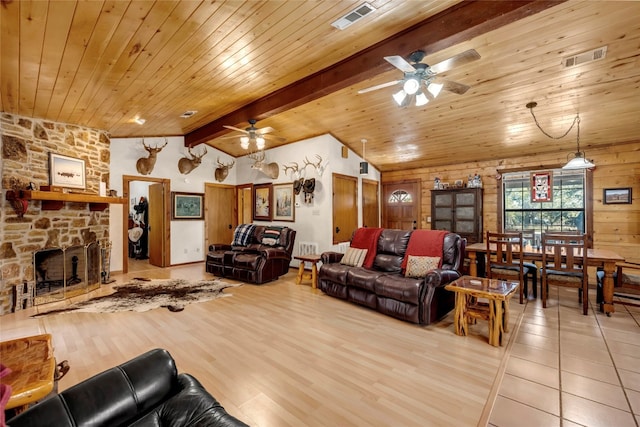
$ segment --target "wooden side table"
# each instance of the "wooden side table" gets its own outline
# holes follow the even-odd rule
[[[4,365],[11,369],[11,373],[0,381],[4,383],[10,385],[12,390],[6,409],[17,408],[18,412],[27,406],[47,396],[54,388],[54,380],[56,366],[50,334],[31,336],[8,341],[0,342],[0,359]]]
[[[456,335],[467,336],[469,319],[481,319],[488,320],[489,326],[489,343],[494,346],[501,346],[504,333],[508,332],[509,301],[519,287],[519,283],[468,276],[464,276],[445,286],[447,290],[455,292],[455,308],[454,321]],[[489,300],[488,304],[477,303],[478,298],[484,298]]]
[[[317,264],[321,259],[321,255],[311,254],[306,255],[302,255],[296,256],[293,258],[300,261],[298,274],[296,280],[296,284],[299,285],[305,280],[310,280],[313,289],[317,289]],[[311,264],[311,272],[309,273],[305,272],[305,263],[308,262]]]

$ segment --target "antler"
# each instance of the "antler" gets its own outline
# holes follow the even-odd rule
[[[322,176],[322,172],[323,173],[326,166],[322,166],[322,157],[316,153],[315,157],[318,159],[317,163],[312,163],[314,162],[309,161],[307,157],[305,157],[304,164],[305,164],[304,168],[306,169],[307,166],[311,166],[315,169],[319,176]]]
[[[287,172],[290,168],[292,171],[292,178],[293,176],[296,180],[299,174],[299,166],[297,162],[292,162],[293,165],[291,166],[283,165],[283,169],[286,175],[287,174],[289,173]]]
[[[256,151],[258,152],[251,153],[248,157],[252,160],[254,160],[254,162],[259,163],[263,162],[265,158],[265,152],[263,151]]]
[[[220,162],[219,156],[218,158],[217,156],[217,161],[218,167],[223,168],[231,168],[235,164],[235,160],[233,160],[229,163],[227,164]]]

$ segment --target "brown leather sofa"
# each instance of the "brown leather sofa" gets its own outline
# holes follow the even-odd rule
[[[282,227],[277,245],[263,245],[263,235],[268,226],[256,225],[247,246],[233,246],[229,244],[213,244],[209,246],[209,252],[206,258],[206,271],[215,275],[255,284],[261,284],[278,279],[282,275],[288,272],[295,241],[296,231],[288,227]]]
[[[444,236],[441,268],[430,271],[424,278],[415,278],[405,277],[402,272],[402,263],[412,231],[404,230],[384,229],[378,238],[377,251],[372,268],[346,266],[340,263],[343,254],[335,252],[326,252],[321,255],[323,264],[320,269],[318,288],[328,295],[347,300],[376,310],[387,315],[409,322],[426,325],[436,321],[453,309],[455,300],[454,293],[444,289],[444,286],[460,277],[464,258],[465,240],[455,233],[448,233]]]

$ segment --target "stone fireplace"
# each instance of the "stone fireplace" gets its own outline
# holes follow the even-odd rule
[[[7,192],[30,189],[41,190],[49,184],[49,152],[85,160],[86,187],[83,191],[89,194],[99,195],[100,183],[109,183],[110,142],[106,132],[75,125],[30,118],[0,112],[0,122],[2,166],[2,196],[0,202],[1,219],[0,224],[0,315],[14,311],[17,288],[28,287],[38,289],[40,295],[50,288],[54,297],[73,295],[78,289],[100,283],[100,243],[109,241],[109,207],[103,210],[92,209],[89,203],[66,201],[54,209],[47,206],[44,200],[7,200]],[[46,258],[62,256],[62,260],[47,262],[47,279],[43,279],[38,269],[39,257]],[[37,260],[34,254],[42,251]]]

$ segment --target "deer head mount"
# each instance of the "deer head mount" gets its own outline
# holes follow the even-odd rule
[[[217,165],[218,165],[214,172],[214,174],[216,181],[221,182],[225,180],[228,175],[229,170],[234,166],[236,160],[232,160],[231,163],[225,164],[220,162],[219,156],[217,159]]]
[[[305,156],[303,171],[304,169],[305,171],[308,166],[312,166],[316,171],[319,176],[322,177],[322,175],[328,163],[323,164],[322,166],[322,158],[321,156],[316,154],[315,156],[317,160],[316,164],[310,161]]]
[[[156,161],[157,154],[168,144],[167,138],[164,138],[165,142],[162,146],[157,146],[153,147],[145,145],[144,139],[142,139],[142,143],[146,151],[149,152],[149,156],[145,158],[139,158],[136,163],[136,168],[139,173],[143,175],[147,175],[151,173],[155,165]]]
[[[265,163],[265,151],[260,151],[250,154],[248,157],[255,162],[250,167],[261,172],[267,176],[272,179],[277,179],[279,175],[279,165],[275,162]]]
[[[189,145],[188,150],[188,156],[182,157],[184,158],[179,159],[178,164],[178,168],[181,174],[188,174],[196,168],[201,164],[202,158],[207,152],[206,146],[204,150],[201,154],[195,154],[191,151],[191,147]]]

